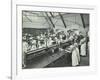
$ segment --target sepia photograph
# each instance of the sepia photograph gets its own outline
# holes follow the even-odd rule
[[[47,68],[66,67],[76,67],[85,66],[89,66],[89,28],[90,27],[89,22],[89,14],[83,13],[76,13],[58,12],[51,12],[37,11],[33,11],[23,10],[22,13],[22,69],[26,69],[43,68]]]

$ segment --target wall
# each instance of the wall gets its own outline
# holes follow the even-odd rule
[[[1,28],[0,33],[0,55],[1,53],[0,61],[1,65],[0,63],[0,80],[10,80],[9,77],[10,79],[9,75],[10,77],[10,71],[11,65],[10,67],[11,61],[11,55],[10,57],[11,51],[11,10],[10,12],[11,8],[11,1],[9,0],[1,0],[0,3],[0,30]],[[99,23],[100,19],[100,0],[32,0],[35,2],[39,2],[52,3],[59,4],[57,3],[64,4],[71,4],[78,5],[76,4],[81,5],[93,5],[97,6],[98,12],[97,10],[98,14],[97,12],[98,15],[96,23],[97,22],[98,22],[96,28],[97,33],[96,35],[97,43],[98,41],[97,50],[98,55],[97,64],[98,65],[97,68],[98,70],[96,74],[84,76],[85,75],[69,77],[67,75],[67,79],[66,77],[64,78],[65,77],[61,78],[63,77],[59,78],[55,77],[56,78],[37,79],[40,80],[68,80],[66,79],[71,80],[100,80],[99,75],[100,77],[100,53],[99,55],[100,51],[99,52],[100,44],[100,21]],[[26,1],[27,1],[27,0],[23,0]],[[29,1],[31,0],[28,0]]]

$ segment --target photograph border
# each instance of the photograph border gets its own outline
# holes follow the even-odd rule
[[[15,51],[13,51],[13,46],[14,46],[13,42],[12,42],[12,53],[11,53],[11,56],[12,58],[11,58],[11,61],[12,62],[11,65],[12,67],[11,67],[11,75],[12,75],[12,79],[13,79],[18,76],[19,74],[18,74],[18,66],[17,65],[18,65],[18,54],[17,53],[18,53],[18,45],[17,44],[18,44],[18,33],[17,33],[18,32],[17,24],[18,22],[17,21],[18,21],[18,19],[17,16],[19,15],[17,14],[17,8],[18,6],[31,6],[31,7],[34,6],[34,7],[69,8],[69,9],[79,9],[80,10],[80,9],[83,9],[83,10],[92,10],[94,12],[95,11],[95,8],[94,7],[93,8],[89,8],[87,7],[87,8],[85,8],[83,7],[83,8],[80,8],[80,7],[78,8],[79,7],[75,8],[76,7],[46,6],[45,5],[43,6],[43,5],[27,5],[25,4],[25,5],[24,4],[16,4],[16,9],[15,12],[13,11],[13,9],[12,9],[12,15],[15,15],[14,13],[16,13],[16,20],[15,20],[16,21],[15,24],[13,24],[13,19],[15,19],[15,18],[13,18],[13,16],[12,16],[12,27],[14,27],[15,24],[16,24],[16,33],[15,34],[16,34],[16,56],[15,55],[13,55],[13,52],[15,52]],[[13,35],[12,35],[12,41],[14,41],[14,39],[13,39]],[[13,32],[13,28],[12,28],[12,33],[11,34],[13,34],[14,32]],[[15,64],[13,64],[14,61],[17,61],[15,62],[16,63],[16,65]],[[13,57],[16,57],[16,60]],[[90,19],[90,20],[92,20]],[[50,4],[49,4],[50,5]],[[13,12],[14,12],[14,13]],[[90,13],[91,14],[91,13]],[[95,25],[95,24],[94,24]],[[14,60],[14,61],[13,61]],[[16,69],[16,70],[15,70]]]

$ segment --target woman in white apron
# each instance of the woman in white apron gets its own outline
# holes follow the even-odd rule
[[[72,66],[75,66],[79,65],[80,61],[80,56],[79,52],[78,45],[77,43],[74,43],[72,51]]]
[[[81,47],[81,51],[80,55],[82,56],[86,56],[86,38],[85,37],[80,41]]]
[[[52,46],[54,41],[53,41],[51,37],[50,37],[47,43],[48,48],[49,47]],[[51,49],[52,53],[54,53],[54,49],[52,47]]]
[[[52,45],[53,41],[51,37],[50,37],[48,41],[47,40],[47,45],[48,47],[53,45],[53,43]]]
[[[36,50],[36,40],[33,39],[31,43],[32,43],[31,51],[32,50]]]
[[[71,60],[72,58],[72,66],[78,66],[80,62],[80,56],[79,52],[78,45],[79,44],[75,43],[74,44],[70,46],[70,47],[65,50],[66,52],[71,53],[72,53]]]
[[[71,60],[72,58],[72,66],[78,66],[80,63],[80,56],[78,44],[77,40],[78,36],[75,34],[72,39],[75,39],[71,41],[73,41],[73,43],[69,48],[68,50],[71,51],[68,53],[72,53]]]
[[[26,67],[26,61],[25,58],[26,60],[26,55],[28,48],[28,44],[24,39],[23,41],[23,45],[22,58],[22,62],[23,68]]]

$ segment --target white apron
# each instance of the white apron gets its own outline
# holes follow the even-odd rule
[[[81,46],[81,54],[82,56],[86,56],[86,42],[84,42]]]
[[[22,57],[22,63],[24,67],[26,66],[25,63],[25,55],[28,49],[28,43],[27,42],[23,42],[23,46]]]
[[[33,39],[32,44],[31,50],[36,50],[36,40],[34,40]]]
[[[72,66],[75,66],[79,65],[80,59],[79,49],[76,47],[75,48],[72,52]]]
[[[90,49],[90,40],[88,43],[88,53]],[[90,35],[89,30],[88,32],[88,38]]]
[[[83,38],[80,42],[81,46],[80,51],[81,49],[80,55],[82,56],[86,56],[86,38]]]

